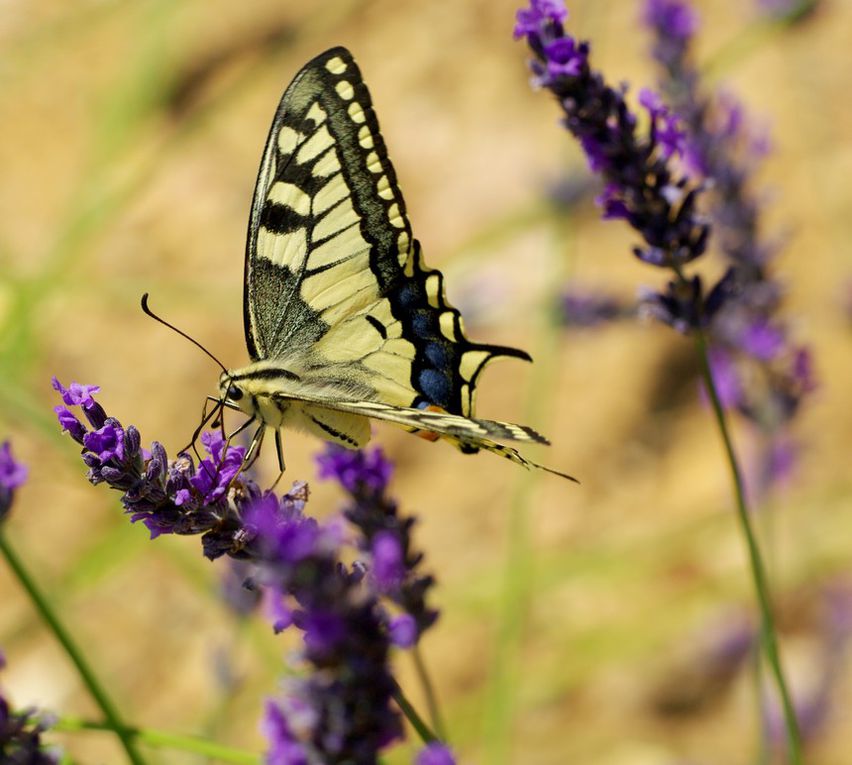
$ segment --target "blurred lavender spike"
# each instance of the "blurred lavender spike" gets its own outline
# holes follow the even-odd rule
[[[740,103],[730,93],[707,94],[702,89],[701,77],[691,58],[691,40],[698,28],[697,16],[686,0],[646,0],[643,17],[653,34],[652,54],[660,67],[660,88],[682,119],[687,131],[685,154],[691,173],[706,180],[716,242],[728,268],[724,284],[724,295],[707,326],[714,359],[725,360],[724,371],[715,363],[713,372],[721,388],[736,393],[725,397],[726,406],[737,409],[751,424],[759,442],[759,456],[751,471],[750,488],[753,494],[763,494],[790,474],[797,450],[787,431],[803,397],[815,387],[808,349],[795,343],[780,309],[784,288],[774,277],[771,267],[777,245],[762,234],[761,205],[752,189],[755,166],[768,150],[766,132],[753,130]]]

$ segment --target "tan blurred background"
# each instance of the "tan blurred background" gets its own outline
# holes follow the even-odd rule
[[[211,0],[4,0],[0,5],[0,327],[0,431],[31,469],[7,529],[131,721],[260,750],[261,699],[275,690],[287,644],[259,620],[241,624],[222,606],[217,587],[225,565],[204,561],[196,538],[148,538],[122,516],[117,496],[86,483],[74,443],[56,433],[50,377],[102,385],[106,411],[175,452],[193,432],[204,396],[215,391],[217,369],[200,352],[142,315],[138,297],[148,290],[154,308],[204,343],[230,367],[245,362],[241,309],[244,230],[261,148],[280,92],[303,62],[332,45],[344,44],[355,53],[370,89],[413,221],[430,263],[445,270],[450,298],[464,309],[473,338],[523,346],[538,362],[497,364],[483,377],[479,402],[481,415],[531,424],[552,437],[553,448],[528,451],[533,458],[580,477],[579,488],[547,475],[532,476],[487,454],[473,458],[381,426],[376,439],[398,465],[391,491],[420,519],[416,538],[440,584],[432,600],[444,615],[423,645],[455,744],[463,763],[634,765],[752,763],[759,744],[758,704],[752,670],[713,664],[753,617],[752,595],[718,436],[697,395],[690,345],[665,327],[629,322],[587,332],[567,331],[554,322],[554,302],[568,278],[632,299],[639,285],[660,285],[663,275],[629,255],[634,236],[619,223],[602,223],[590,197],[567,209],[547,202],[548,187],[586,179],[586,164],[561,127],[550,96],[529,88],[525,45],[511,41],[515,2],[479,0],[288,2]],[[766,233],[788,238],[776,265],[789,290],[786,311],[798,338],[812,345],[820,384],[796,422],[803,449],[795,477],[757,515],[772,568],[786,662],[797,694],[805,703],[824,690],[826,715],[809,753],[809,763],[848,763],[852,676],[841,651],[831,652],[831,603],[852,601],[850,342],[852,115],[849,87],[852,4],[829,0],[805,24],[753,33],[758,14],[743,0],[703,0],[699,57],[720,62],[719,76],[770,129],[774,148],[756,187],[766,200]],[[0,564],[0,643],[10,662],[0,681],[17,702],[95,717],[73,669]],[[611,81],[653,86],[656,78],[634,0],[575,0],[570,29],[593,41],[593,62]],[[80,763],[123,761],[108,735],[58,737]],[[295,434],[286,440],[288,479],[313,479],[317,441]],[[324,516],[341,508],[340,491],[314,481],[310,510]],[[421,702],[409,656],[397,660],[403,684]],[[201,758],[162,750],[150,762],[199,763]],[[387,763],[411,762],[411,743],[389,754]],[[276,471],[271,449],[260,460],[268,478]],[[737,444],[746,458],[753,445],[743,431]]]

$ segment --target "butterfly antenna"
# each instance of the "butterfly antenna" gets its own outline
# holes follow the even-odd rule
[[[208,350],[196,340],[184,332],[154,313],[150,308],[148,304],[148,293],[144,293],[141,299],[141,308],[146,315],[172,330],[192,343],[201,350],[218,365],[219,365],[223,372],[227,374],[227,370],[223,364]]]

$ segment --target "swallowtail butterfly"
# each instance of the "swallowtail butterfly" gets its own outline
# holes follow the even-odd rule
[[[531,360],[523,350],[472,342],[464,334],[461,315],[445,298],[442,272],[425,266],[419,242],[413,238],[405,206],[365,84],[350,51],[338,46],[316,57],[304,66],[284,93],[274,117],[261,162],[250,214],[245,264],[244,321],[250,364],[221,374],[219,405],[243,410],[258,427],[249,453],[255,453],[267,428],[274,429],[282,471],[280,429],[292,426],[348,448],[360,448],[370,440],[370,419],[392,422],[432,440],[444,438],[466,453],[489,450],[526,467],[540,467],[500,441],[549,443],[530,427],[474,418],[475,389],[480,375],[490,360],[502,356]]]

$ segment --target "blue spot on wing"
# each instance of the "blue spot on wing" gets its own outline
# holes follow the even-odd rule
[[[416,311],[412,318],[412,330],[417,337],[426,339],[430,339],[435,335],[434,326],[434,317],[425,311]]]
[[[418,379],[419,387],[427,398],[433,403],[446,408],[452,394],[452,387],[450,379],[443,373],[434,369],[425,369],[420,372]]]
[[[413,284],[408,283],[400,287],[397,293],[397,299],[402,307],[406,308],[417,304],[420,290]]]
[[[426,345],[425,350],[425,355],[434,367],[441,369],[446,369],[452,361],[445,345],[437,342],[431,342]]]

